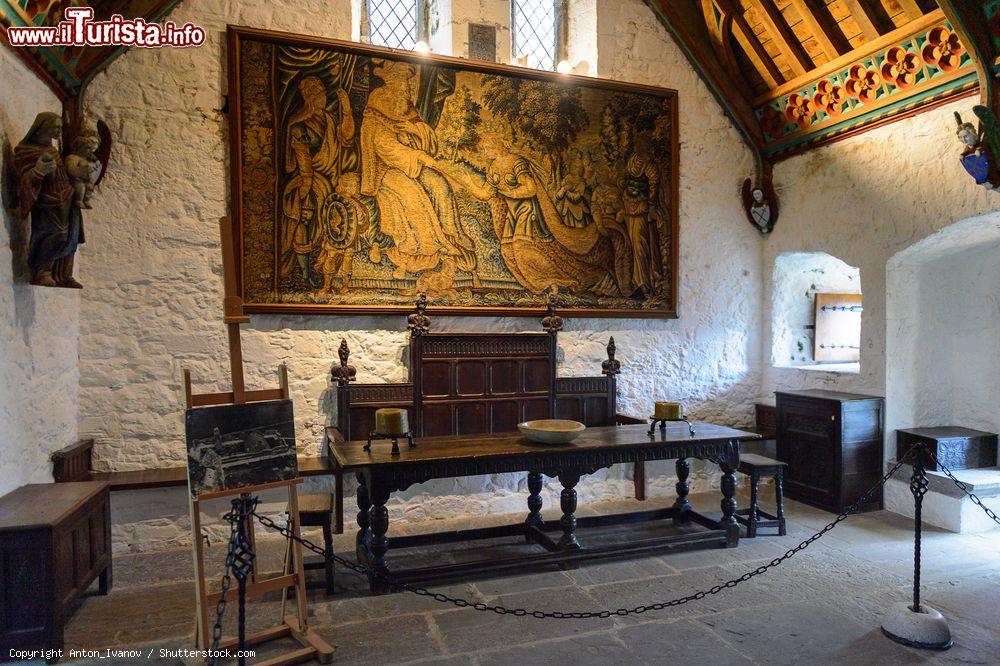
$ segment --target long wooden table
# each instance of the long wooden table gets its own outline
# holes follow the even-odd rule
[[[585,560],[705,547],[736,547],[740,530],[734,516],[736,510],[734,473],[739,464],[740,441],[760,438],[755,434],[713,424],[695,422],[693,436],[685,423],[673,423],[649,436],[646,424],[589,428],[571,444],[557,446],[533,444],[518,433],[422,437],[412,449],[402,442],[400,455],[391,455],[389,441],[375,441],[370,451],[363,451],[364,441],[330,442],[330,451],[344,471],[357,475],[358,531],[356,542],[357,560],[369,567],[372,593],[388,591],[387,578],[405,582],[424,581],[553,565],[567,565]],[[391,493],[432,479],[514,472],[528,472],[528,516],[520,524],[391,538],[393,548],[508,536],[521,536],[548,552],[472,562],[390,571],[387,502]],[[670,508],[576,519],[577,484],[582,476],[616,464],[676,459],[677,498]],[[587,548],[579,539],[576,528],[668,519],[675,525],[698,524],[706,529],[641,539]],[[688,502],[690,457],[718,463],[722,472],[721,518],[716,520],[694,511]],[[560,497],[561,519],[547,522],[541,517],[543,476],[558,478],[563,487]],[[556,539],[547,532],[560,532]]]

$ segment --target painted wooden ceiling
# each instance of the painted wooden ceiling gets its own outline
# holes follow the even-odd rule
[[[0,0],[0,41],[7,43],[6,28],[12,26],[54,26],[64,19],[63,11],[68,7],[88,6],[94,8],[95,20],[106,20],[116,13],[126,18],[142,18],[152,22],[161,21],[180,0]],[[108,46],[94,47],[62,46],[33,48],[23,47],[11,48],[15,53],[44,80],[63,101],[74,98],[90,79],[124,51],[124,47]]]
[[[686,50],[688,56],[764,160],[771,161],[887,121],[979,88],[983,70],[992,77],[1000,34],[1000,0],[646,0]]]
[[[992,82],[1000,49],[1000,0],[645,0],[677,40],[758,155],[759,165],[904,115],[931,104],[983,88],[982,81]],[[87,82],[125,49],[121,47],[87,47],[13,48],[14,52],[33,68],[64,101],[78,99]],[[59,23],[67,6],[92,6],[99,21],[114,14],[160,22],[180,1],[176,0],[0,0],[0,26],[47,26]],[[6,40],[6,30],[0,30],[0,40]]]

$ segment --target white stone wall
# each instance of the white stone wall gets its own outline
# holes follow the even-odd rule
[[[888,328],[887,395],[887,424],[889,428],[946,425],[959,425],[994,432],[1000,431],[1000,298],[1000,214],[995,213],[956,223],[892,257],[888,265],[887,306]]]
[[[785,252],[826,252],[860,269],[865,305],[862,321],[861,370],[859,374],[821,373],[765,365],[763,369],[762,397],[770,396],[775,389],[827,388],[885,395],[886,347],[886,265],[891,256],[941,228],[973,215],[1000,209],[1000,195],[975,186],[958,161],[960,146],[955,138],[955,110],[969,116],[976,99],[966,98],[778,163],[774,175],[782,210],[775,229],[764,241],[764,271],[772,271],[776,257]],[[770,321],[773,284],[764,284],[765,349],[771,349]]]
[[[198,390],[222,389],[227,371],[227,350],[221,315],[222,284],[217,219],[227,211],[226,127],[220,111],[224,82],[222,42],[226,22],[340,38],[351,37],[350,3],[280,2],[181,3],[171,18],[203,25],[210,35],[204,47],[182,51],[132,49],[91,84],[86,110],[108,121],[117,140],[109,175],[96,202],[81,272],[87,286],[81,311],[80,429],[97,438],[98,465],[115,470],[183,464],[180,371],[191,368]],[[695,417],[731,424],[750,424],[753,399],[759,391],[761,241],[744,220],[737,189],[751,169],[750,155],[715,101],[642,0],[625,0],[619,3],[599,3],[600,76],[677,88],[680,92],[681,153],[680,320],[569,319],[560,340],[560,373],[565,376],[597,374],[609,334],[615,336],[623,366],[620,410],[645,417],[654,398],[683,400]],[[322,445],[324,426],[334,421],[335,394],[328,377],[341,336],[350,343],[360,382],[404,380],[405,323],[402,317],[346,317],[256,316],[244,330],[244,351],[251,387],[272,384],[276,364],[288,363],[301,451],[316,454]],[[394,515],[523,510],[522,478],[504,476],[429,483],[394,499]],[[537,320],[435,317],[434,330],[540,330]],[[628,470],[617,468],[580,484],[581,499],[631,494]],[[672,494],[667,465],[650,465],[651,493]],[[699,468],[694,477],[696,489],[718,481]],[[149,538],[169,541],[157,521]],[[129,542],[142,543],[133,529]]]
[[[860,279],[859,270],[826,253],[791,252],[777,256],[772,274],[773,292],[771,334],[772,338],[771,363],[776,366],[804,366],[814,364],[814,330],[816,293],[860,293]]]
[[[444,42],[446,48],[450,39],[450,50],[441,51],[446,54],[467,58],[469,54],[469,24],[479,24],[491,26],[496,29],[496,46],[497,62],[504,63],[510,62],[511,50],[511,38],[510,23],[511,11],[510,0],[439,0],[439,5],[449,7],[444,16],[447,20],[443,22],[439,30],[441,37],[432,40],[432,44]]]
[[[886,395],[886,275],[889,258],[935,232],[965,218],[1000,209],[1000,195],[975,186],[958,161],[960,146],[955,137],[954,111],[969,117],[976,98],[966,98],[781,162],[775,168],[774,177],[781,203],[781,216],[773,232],[764,241],[764,271],[772,270],[776,257],[785,252],[826,252],[860,269],[863,304],[860,374],[820,372],[763,365],[761,395],[765,400],[781,389],[820,388]],[[895,428],[905,426],[893,418],[894,405],[889,400],[885,436],[885,460],[895,456]],[[765,323],[773,321],[771,306],[773,285],[764,284]],[[885,497],[889,510],[903,511],[892,494]],[[772,347],[769,325],[763,331],[765,349]]]
[[[77,441],[76,407],[79,380],[77,351],[80,293],[74,290],[34,287],[25,283],[24,266],[14,266],[11,250],[12,237],[15,244],[26,241],[30,222],[17,219],[8,210],[9,203],[5,198],[0,231],[0,496],[23,484],[52,481],[49,453]],[[3,77],[3,92],[0,96],[0,145],[11,150],[25,135],[37,114],[44,111],[61,112],[61,106],[54,94],[6,47],[0,47],[0,71]]]

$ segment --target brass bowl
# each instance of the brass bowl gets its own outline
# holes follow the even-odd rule
[[[570,420],[554,419],[544,419],[519,423],[517,427],[524,436],[531,441],[544,444],[565,444],[570,442],[582,433],[586,427],[583,423]]]

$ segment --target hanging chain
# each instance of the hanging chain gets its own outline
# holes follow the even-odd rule
[[[519,617],[530,616],[535,618],[578,619],[607,618],[613,616],[628,616],[678,606],[716,594],[733,587],[763,573],[789,559],[823,536],[851,514],[856,513],[861,506],[894,475],[916,449],[911,449],[881,479],[829,524],[782,555],[739,577],[703,590],[667,601],[614,610],[570,612],[531,610],[479,603],[433,591],[396,580],[390,575],[385,578],[385,583],[392,588],[409,592],[461,608],[469,607],[475,610]],[[314,553],[326,557],[326,550],[304,538],[297,536],[268,517],[255,513],[257,520],[266,527],[277,531],[287,538],[295,540]],[[370,569],[332,554],[332,559],[338,564],[366,578],[370,577]]]
[[[984,510],[988,517],[1000,526],[1000,518],[995,512],[985,505],[981,499],[969,490],[967,485],[955,477],[946,465],[942,461],[938,459],[934,452],[928,449],[928,453],[938,466],[970,500]]]
[[[217,662],[222,634],[222,621],[226,606],[227,593],[232,588],[233,576],[243,585],[252,568],[254,557],[251,541],[246,533],[247,520],[256,514],[256,509],[260,498],[243,496],[232,500],[231,510],[222,517],[230,523],[231,530],[224,572],[220,587],[220,595],[216,607],[216,618],[212,630],[212,642],[208,663],[212,666]]]
[[[211,655],[217,655],[222,635],[222,621],[225,610],[227,593],[232,585],[232,573],[239,541],[238,532],[238,522],[230,512],[223,517],[230,522],[231,532],[229,541],[224,573],[221,580],[220,595],[216,607],[216,616],[212,631]],[[216,662],[216,656],[211,656],[208,663],[213,666]]]

